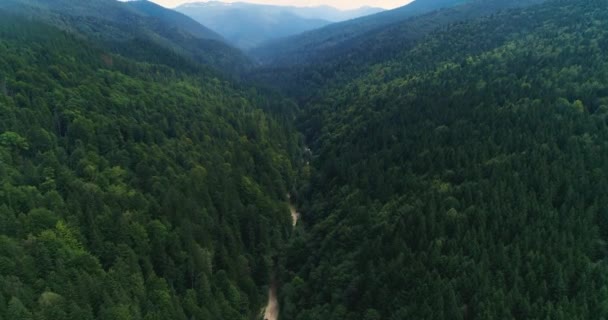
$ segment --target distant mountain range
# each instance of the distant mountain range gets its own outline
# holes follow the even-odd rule
[[[380,8],[364,7],[353,10],[340,10],[329,6],[305,7],[265,5],[246,3],[227,3],[216,1],[184,4],[174,9],[187,15],[220,34],[232,44],[242,49],[249,49],[269,41],[298,34],[307,31],[323,27],[330,24],[384,11]]]

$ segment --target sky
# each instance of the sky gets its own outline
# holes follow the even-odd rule
[[[285,5],[300,6],[309,6],[328,5],[342,9],[351,9],[364,6],[381,7],[387,9],[395,8],[411,2],[411,0],[227,0],[226,2],[235,2],[239,1],[246,2],[251,2],[263,4]],[[191,2],[197,2],[197,0],[149,0],[166,7],[172,8],[184,3]],[[204,2],[204,0],[199,1]]]

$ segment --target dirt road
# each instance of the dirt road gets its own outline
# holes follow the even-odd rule
[[[269,291],[268,298],[268,302],[264,312],[264,320],[278,320],[279,308],[277,296],[277,285],[275,281],[273,281],[270,286]]]
[[[277,296],[277,284],[275,280],[273,280],[270,286],[268,296],[268,302],[265,308],[264,313],[264,320],[278,320],[279,308]],[[292,219],[292,223],[293,227],[295,227],[300,217],[300,215],[297,211],[295,207],[290,203],[289,207]]]
[[[290,204],[289,206],[291,214],[292,220],[292,225],[295,227],[300,217],[300,215],[296,210],[296,208],[292,205]]]

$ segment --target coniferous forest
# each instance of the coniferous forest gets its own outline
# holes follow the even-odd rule
[[[265,285],[272,267],[272,253],[291,231],[285,195],[295,176],[291,160],[298,151],[298,137],[276,117],[262,109],[271,104],[253,92],[241,92],[224,81],[209,75],[192,75],[162,66],[136,62],[106,53],[65,33],[40,25],[4,16],[0,23],[1,115],[0,164],[0,314],[2,319],[246,319],[255,317],[267,297],[260,288]]]
[[[149,3],[119,3],[114,0],[8,0],[0,4],[0,320],[60,320],[263,319],[270,286],[278,292],[279,320],[523,319],[608,319],[608,28],[608,0],[520,0],[507,3],[491,0],[417,0],[408,6],[274,42],[244,53],[187,17]],[[297,208],[301,218],[293,228],[289,203]]]

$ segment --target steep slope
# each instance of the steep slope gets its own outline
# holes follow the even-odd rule
[[[236,46],[245,49],[249,49],[269,41],[297,34],[324,26],[332,22],[341,21],[379,12],[381,9],[365,7],[360,9],[343,11],[327,6],[317,7],[299,7],[264,5],[248,3],[227,3],[215,1],[210,2],[188,3],[177,7],[176,10],[189,16],[218,32]]]
[[[317,48],[301,47],[299,52],[291,52],[282,59],[256,69],[249,76],[256,81],[278,87],[301,100],[306,101],[318,94],[324,87],[342,84],[352,78],[369,71],[370,66],[393,59],[403,51],[410,49],[419,41],[432,32],[445,28],[453,24],[489,15],[505,9],[529,6],[543,2],[545,0],[514,0],[510,1],[494,0],[476,0],[450,8],[434,11],[430,13],[414,16],[404,21],[364,33],[344,41],[338,42],[326,48]],[[296,44],[296,48],[301,44]]]
[[[16,14],[31,17],[79,34],[101,44],[123,55],[156,63],[163,63],[178,66],[190,63],[192,69],[197,67],[190,62],[199,63],[220,70],[232,73],[240,72],[250,66],[249,60],[239,51],[222,42],[219,36],[187,17],[146,1],[128,2],[120,2],[113,0],[92,0],[88,1],[66,0],[7,0],[0,2],[0,9]]]
[[[310,230],[299,233],[284,257],[286,270],[281,291],[282,319],[602,319],[608,317],[607,254],[608,221],[604,207],[608,199],[602,191],[608,184],[608,58],[608,12],[605,1],[555,0],[539,6],[502,12],[493,16],[455,25],[433,34],[390,61],[373,66],[371,71],[344,86],[335,88],[307,106],[302,126],[315,155],[311,169],[312,183],[303,186],[300,193],[302,220]]]
[[[471,0],[416,0],[405,6],[352,20],[333,24],[323,28],[285,39],[273,42],[250,51],[261,63],[287,65],[308,62],[310,56],[315,56],[320,51],[329,51],[345,43],[366,33],[407,19],[411,17],[444,8],[453,7]]]
[[[185,15],[175,11],[166,9],[147,0],[139,0],[137,1],[133,1],[125,2],[128,6],[135,9],[139,13],[143,15],[158,19],[161,22],[165,25],[169,25],[182,30],[200,39],[210,39],[220,41],[225,41],[220,35]]]
[[[196,73],[127,59],[101,49],[99,45],[48,25],[0,13],[0,206],[0,318],[54,320],[83,319],[256,319],[266,300],[266,286],[270,278],[272,257],[291,230],[291,219],[285,195],[293,180],[292,160],[298,151],[298,136],[272,114],[264,111],[282,102],[273,102],[251,90],[247,93],[208,73]]]

